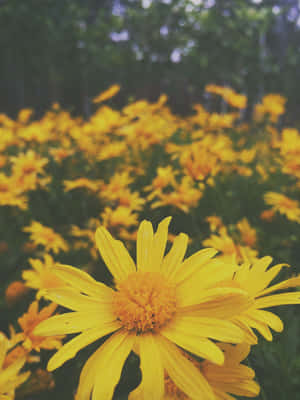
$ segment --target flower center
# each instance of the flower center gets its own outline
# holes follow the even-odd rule
[[[113,310],[118,319],[127,330],[132,330],[138,333],[144,333],[148,331],[157,331],[172,319],[176,312],[176,298],[175,287],[166,282],[165,278],[160,273],[152,272],[137,272],[129,275],[128,278],[118,284],[113,300]]]

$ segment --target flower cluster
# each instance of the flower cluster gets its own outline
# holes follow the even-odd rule
[[[300,134],[297,129],[283,126],[286,99],[277,94],[266,95],[254,108],[253,116],[244,120],[247,97],[230,88],[213,85],[206,85],[205,104],[196,104],[189,116],[175,115],[167,105],[167,95],[162,95],[153,103],[142,99],[130,102],[118,110],[104,104],[119,92],[120,86],[114,85],[93,100],[94,111],[88,120],[73,116],[56,104],[39,119],[34,119],[33,109],[22,109],[15,120],[0,113],[0,250],[3,268],[2,282],[6,303],[1,310],[3,321],[0,348],[0,399],[14,399],[16,388],[25,397],[55,387],[51,372],[73,357],[82,349],[99,340],[98,349],[90,355],[81,373],[75,400],[96,400],[111,399],[121,377],[125,380],[127,368],[135,384],[127,390],[130,400],[176,400],[185,399],[228,400],[237,396],[256,397],[260,390],[253,369],[247,365],[247,356],[257,348],[258,334],[268,341],[272,341],[273,333],[283,331],[283,322],[268,308],[300,302],[297,239],[300,234]],[[48,372],[43,367],[52,350],[57,350],[48,363]],[[156,233],[148,219],[157,225]],[[289,268],[281,262],[287,262],[296,268]],[[68,342],[64,341],[69,334],[74,336]],[[76,379],[69,392],[75,391]],[[169,233],[170,218],[174,219]],[[140,373],[135,362],[138,358]]]

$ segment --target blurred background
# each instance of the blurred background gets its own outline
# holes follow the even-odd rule
[[[75,113],[88,117],[91,113],[91,99],[111,84],[118,83],[123,87],[117,105],[122,105],[129,99],[146,98],[153,101],[163,92],[169,96],[172,109],[176,112],[187,113],[192,103],[210,101],[202,98],[204,85],[211,82],[222,85],[228,85],[248,96],[250,106],[266,93],[280,93],[288,98],[288,118],[296,118],[300,95],[299,85],[300,77],[300,2],[296,0],[42,0],[0,0],[0,30],[1,52],[0,75],[0,110],[13,117],[23,107],[34,107],[37,116],[47,109],[55,101]]]

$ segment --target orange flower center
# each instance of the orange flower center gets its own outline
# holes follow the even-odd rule
[[[150,331],[157,331],[170,321],[176,313],[176,307],[177,303],[176,299],[175,288],[167,282],[163,276],[159,273],[153,272],[137,272],[129,275],[128,278],[117,285],[117,290],[114,295],[113,302],[113,310],[118,319],[127,330],[134,331],[138,333],[144,333]]]

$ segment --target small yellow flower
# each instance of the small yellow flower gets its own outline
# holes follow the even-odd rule
[[[57,233],[51,228],[47,227],[36,221],[32,221],[31,225],[24,228],[23,227],[23,231],[30,233],[30,240],[35,244],[44,246],[46,251],[51,251],[51,249],[54,253],[58,253],[61,249],[63,251],[67,251],[69,247],[66,241],[62,237],[62,236]]]
[[[209,223],[210,230],[212,231],[216,231],[223,227],[223,222],[221,218],[217,216],[209,216],[205,218],[205,221]]]
[[[118,206],[115,210],[108,207],[106,207],[104,211],[101,215],[101,218],[103,222],[103,226],[113,229],[123,227],[130,227],[138,225],[138,214],[134,213],[130,208],[122,206]]]
[[[53,268],[57,264],[49,254],[44,254],[44,261],[37,259],[28,259],[32,267],[32,270],[24,270],[22,273],[22,277],[26,284],[26,286],[37,290],[37,300],[41,297],[46,289],[59,287],[63,287],[66,285],[65,282],[58,278],[56,274],[53,272]]]
[[[25,153],[19,153],[18,156],[11,157],[10,160],[13,164],[12,169],[12,174],[15,180],[22,184],[24,190],[35,190],[38,183],[40,179],[38,175],[44,175],[44,168],[48,162],[48,159],[40,157],[38,153],[37,153],[32,150],[29,150]]]
[[[269,205],[273,206],[272,210],[286,216],[288,220],[294,221],[300,223],[300,206],[299,202],[288,197],[280,193],[272,192],[267,192],[264,197],[265,202]]]
[[[270,222],[271,221],[274,219],[275,211],[271,209],[267,210],[265,210],[260,214],[260,218],[264,221]]]
[[[256,237],[256,233],[255,229],[251,227],[247,219],[245,218],[244,218],[236,224],[237,228],[240,232],[242,240],[243,241],[245,245],[250,246],[250,247],[255,245],[256,243],[257,238]]]
[[[57,335],[49,338],[42,336],[38,336],[33,332],[35,328],[40,322],[45,320],[53,314],[57,307],[57,305],[53,303],[39,311],[38,301],[34,301],[29,307],[27,312],[23,316],[18,319],[19,324],[22,329],[22,333],[23,347],[28,351],[34,350],[39,352],[41,348],[42,349],[59,349],[62,345],[61,340],[63,339],[63,335]]]
[[[0,206],[4,206],[6,205],[19,207],[22,211],[23,210],[27,209],[27,199],[24,195],[24,189],[22,185],[18,185],[15,178],[10,176],[5,175],[4,173],[0,173]]]

